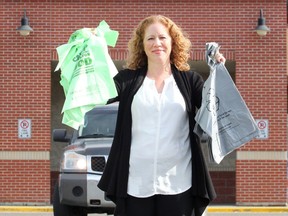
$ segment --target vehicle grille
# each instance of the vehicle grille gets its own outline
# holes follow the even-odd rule
[[[106,164],[106,160],[104,156],[93,156],[95,157],[91,157],[91,169],[96,172],[103,172]]]

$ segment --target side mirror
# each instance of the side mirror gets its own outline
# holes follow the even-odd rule
[[[72,136],[67,134],[67,130],[65,129],[54,129],[53,132],[53,141],[60,142],[70,142],[72,137]]]

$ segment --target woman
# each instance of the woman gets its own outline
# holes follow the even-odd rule
[[[114,78],[118,93],[118,97],[110,101],[119,101],[119,108],[115,136],[104,173],[98,185],[116,205],[114,216],[181,216],[202,215],[208,203],[216,197],[215,192],[206,166],[201,148],[193,132],[195,122],[194,118],[196,110],[201,105],[203,80],[197,73],[191,71],[188,62],[191,44],[177,25],[169,18],[159,15],[155,15],[146,18],[140,22],[128,44],[129,52],[127,63],[127,68],[119,72]],[[217,61],[225,63],[225,59],[219,52],[216,56]]]

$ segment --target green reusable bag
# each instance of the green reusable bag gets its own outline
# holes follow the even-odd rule
[[[62,110],[63,116],[62,123],[76,129],[82,124],[84,123],[84,117],[85,113],[93,108],[97,105],[101,105],[105,104],[109,98],[113,98],[117,96],[117,91],[114,83],[113,78],[118,72],[109,54],[107,45],[114,47],[118,38],[118,31],[111,30],[108,24],[104,21],[102,21],[95,30],[88,28],[79,29],[70,36],[68,43],[57,47],[57,53],[59,58],[59,62],[55,70],[56,71],[61,70],[61,79],[60,84],[62,85],[64,92],[66,98]]]

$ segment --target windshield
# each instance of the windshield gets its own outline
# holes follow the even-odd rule
[[[84,125],[80,127],[79,132],[79,137],[92,137],[96,138],[103,137],[113,137],[115,132],[115,128],[117,115],[117,111],[115,110],[93,110],[86,113],[84,121]]]

